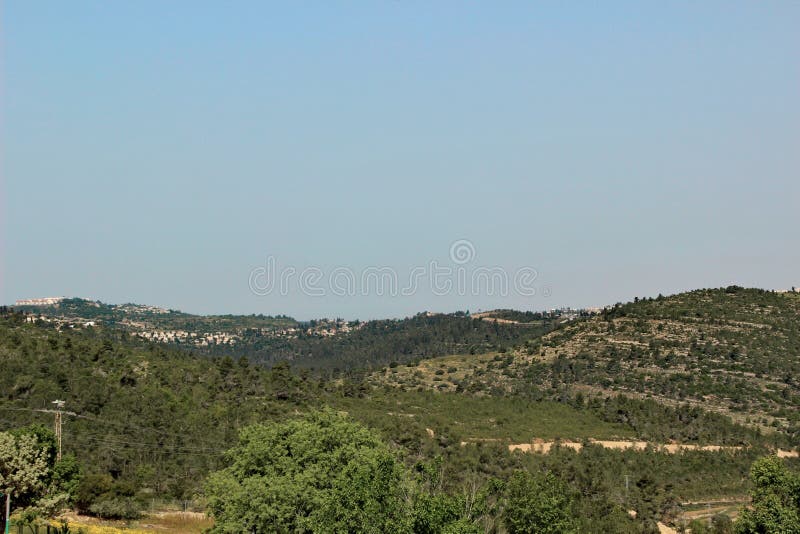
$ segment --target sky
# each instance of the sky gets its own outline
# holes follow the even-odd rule
[[[696,288],[739,285],[781,289],[800,284],[800,3],[792,1],[618,2],[197,2],[34,2],[6,0],[0,13],[1,72],[0,302],[44,296],[78,296],[114,303],[135,302],[199,313],[286,314],[302,319],[400,317],[423,311],[595,306]]]

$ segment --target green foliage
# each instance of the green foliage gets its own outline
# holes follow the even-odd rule
[[[734,530],[734,525],[732,519],[728,515],[722,514],[715,514],[711,520],[711,530],[712,534],[733,534]]]
[[[710,534],[710,528],[707,522],[701,519],[694,519],[688,523],[688,527],[689,531],[693,534]]]
[[[90,474],[83,477],[78,484],[76,490],[74,499],[77,510],[83,513],[88,513],[92,504],[93,504],[102,496],[111,492],[113,485],[113,480],[110,475],[104,474]]]
[[[107,519],[135,519],[141,516],[142,505],[135,497],[135,489],[130,485],[123,482],[116,481],[108,474],[91,474],[82,478],[76,487],[74,500],[76,508],[82,513],[96,516]]]
[[[242,430],[238,445],[229,452],[230,466],[211,475],[207,485],[208,506],[215,518],[213,532],[224,533],[257,532],[400,532],[409,526],[403,500],[404,483],[402,465],[373,432],[331,411],[313,412],[305,418],[278,424],[249,426]]]
[[[45,428],[28,431],[45,450],[50,473],[43,481],[46,497],[77,493],[76,504],[85,512],[123,518],[138,506],[137,493],[184,498],[194,495],[209,472],[217,471],[209,485],[218,495],[224,519],[218,532],[242,532],[245,520],[258,531],[279,531],[278,522],[309,531],[325,531],[324,524],[342,530],[366,528],[422,532],[502,531],[500,510],[508,509],[508,496],[497,489],[516,472],[549,473],[564,492],[574,530],[589,532],[637,532],[674,517],[675,502],[742,495],[747,489],[746,475],[754,458],[766,453],[764,445],[793,444],[786,426],[767,436],[681,400],[712,391],[711,397],[739,394],[743,402],[767,400],[786,409],[780,421],[799,420],[793,406],[796,317],[790,321],[793,298],[738,290],[734,292],[700,292],[620,306],[602,316],[567,323],[543,338],[538,336],[550,326],[520,327],[455,315],[368,323],[354,333],[326,338],[302,334],[297,340],[261,342],[271,369],[252,364],[235,349],[210,348],[208,352],[231,357],[205,358],[166,345],[127,340],[115,328],[59,329],[47,324],[28,324],[17,314],[0,315],[0,353],[5,369],[0,375],[0,428],[15,428],[34,421],[51,424],[53,415],[33,411],[60,397],[81,417],[64,416],[65,460],[55,465],[53,433]],[[350,414],[344,421],[373,428],[359,459],[336,467],[316,459],[314,468],[277,471],[297,459],[297,449],[327,451],[306,426],[308,419],[286,422],[287,414],[302,414],[327,405]],[[615,451],[588,444],[579,452],[557,446],[549,455],[509,453],[507,445],[542,438],[584,439],[590,437],[749,445],[744,451],[727,453],[693,451],[672,455],[649,451]],[[266,435],[279,453],[269,474],[237,475],[222,452],[236,441],[239,430],[256,422],[271,430],[252,431],[254,443]],[[407,376],[434,370],[460,394],[422,391]],[[315,361],[325,372],[298,371],[279,361],[309,349],[303,366]],[[398,362],[380,375],[400,377],[393,388],[361,371],[384,362]],[[256,445],[240,442],[241,462],[263,460]],[[367,505],[383,495],[393,515],[383,519]],[[684,329],[702,328],[696,342],[680,343]],[[432,361],[420,359],[456,350],[465,355]],[[599,350],[569,352],[588,339]],[[755,353],[762,348],[770,365],[762,368]],[[297,487],[311,488],[316,500],[297,494]],[[509,352],[468,355],[503,346]],[[352,451],[344,439],[331,450]],[[77,464],[87,471],[79,485]],[[654,338],[662,325],[667,340]],[[626,512],[633,508],[640,514],[634,521]],[[643,391],[668,397],[644,398]],[[605,338],[629,342],[612,346]],[[298,501],[304,514],[295,518]],[[704,315],[707,300],[713,316]],[[627,493],[623,474],[631,480]]]
[[[0,432],[0,493],[11,494],[14,507],[27,504],[41,496],[46,487],[48,475],[48,457],[47,450],[39,444],[35,436],[27,433],[20,433],[16,435],[6,432]]]
[[[0,430],[22,427],[33,422],[40,423],[37,433],[46,445],[48,466],[53,464],[55,445],[52,431],[41,428],[41,423],[52,424],[52,415],[36,411],[58,398],[68,400],[66,409],[80,416],[64,415],[63,440],[65,453],[72,453],[88,473],[108,474],[150,490],[158,495],[185,498],[196,492],[209,471],[219,468],[226,444],[234,441],[240,425],[279,417],[287,410],[302,408],[311,394],[324,395],[316,380],[302,380],[287,370],[275,381],[270,372],[255,366],[225,365],[225,361],[202,358],[162,346],[110,339],[102,331],[93,329],[68,329],[56,331],[46,325],[25,323],[22,315],[0,315],[0,358],[4,364],[0,377]]]
[[[522,343],[525,339],[543,334],[553,326],[551,320],[541,320],[525,325],[499,324],[490,320],[473,319],[462,314],[442,314],[430,315],[422,313],[402,320],[375,320],[364,323],[350,332],[331,336],[324,336],[299,332],[297,336],[274,338],[255,332],[246,332],[242,344],[232,347],[222,346],[208,347],[208,351],[214,354],[244,351],[253,361],[270,364],[283,360],[291,360],[295,366],[309,367],[335,374],[341,370],[369,370],[388,366],[392,363],[403,364],[419,359],[458,353],[492,351],[502,346]]]
[[[488,528],[497,512],[497,503],[500,483],[495,479],[487,480],[481,488],[474,479],[468,484],[451,493],[443,491],[444,460],[440,455],[430,461],[419,462],[413,467],[416,475],[415,495],[412,510],[412,531],[416,534],[457,533],[481,533],[492,529]]]
[[[739,423],[746,423],[750,430],[731,437],[733,442],[745,443],[763,440],[756,433],[769,434],[774,446],[796,446],[800,431],[800,333],[800,295],[796,293],[778,293],[755,289],[727,288],[699,290],[656,299],[638,299],[632,303],[616,305],[595,316],[561,323],[551,332],[530,339],[517,347],[513,363],[501,367],[491,363],[467,367],[465,376],[459,380],[460,390],[483,393],[528,395],[531,391],[549,397],[568,395],[579,389],[610,398],[622,393],[632,397],[649,397],[659,404],[701,405],[706,410],[726,414],[716,420],[683,407],[681,411],[688,417],[685,425],[644,424],[631,418],[644,435],[661,434],[664,439],[671,439],[659,429],[687,427],[672,439],[706,441],[718,440],[729,414],[737,414]]]
[[[199,345],[191,342],[191,336],[180,339],[173,337],[169,344],[212,356],[246,356],[252,361],[271,366],[281,361],[291,360],[294,366],[324,370],[328,373],[379,368],[392,363],[404,363],[417,359],[470,351],[491,351],[503,346],[521,343],[525,339],[548,331],[556,321],[557,316],[539,314],[522,325],[499,324],[495,321],[475,319],[464,313],[430,315],[423,313],[404,319],[346,323],[340,320],[323,320],[300,323],[286,316],[271,317],[258,315],[240,316],[231,315],[202,316],[132,304],[113,305],[79,299],[67,299],[54,306],[23,306],[21,310],[42,314],[58,322],[80,326],[89,321],[98,322],[109,332],[119,338],[142,332],[182,331],[200,336],[210,333],[221,333],[237,337],[237,343],[210,343]],[[323,330],[348,326],[347,331],[331,336]]]
[[[559,438],[586,439],[631,438],[637,436],[628,426],[614,422],[606,422],[586,410],[580,410],[565,403],[550,401],[537,401],[515,397],[483,397],[427,391],[376,390],[370,390],[365,398],[335,398],[328,401],[335,407],[346,411],[369,426],[383,430],[390,439],[401,441],[412,433],[423,435],[429,427],[439,436],[455,443],[479,439],[498,439],[514,443],[528,442],[534,437],[549,439]],[[458,424],[453,422],[456,413]]]
[[[123,328],[126,321],[134,321],[139,324],[145,323],[155,328],[165,330],[224,331],[242,328],[267,329],[296,325],[297,321],[285,316],[270,316],[256,315],[238,316],[230,315],[204,316],[194,315],[174,310],[163,310],[154,307],[129,303],[116,305],[76,298],[63,299],[58,305],[44,306],[17,306],[19,310],[82,323],[89,320]]]
[[[54,463],[52,470],[51,487],[55,492],[68,494],[71,500],[74,497],[81,479],[81,467],[77,459],[74,454],[65,454],[61,460]]]
[[[22,516],[24,521],[30,522],[41,516],[53,516],[64,508],[69,502],[80,475],[80,467],[72,456],[68,455],[56,462],[56,443],[54,433],[50,430],[39,425],[34,425],[29,427],[16,429],[7,433],[0,433],[0,479],[4,482],[0,487],[1,492],[11,491],[13,508],[22,509]]]
[[[106,519],[117,519],[130,520],[140,518],[142,506],[135,498],[129,497],[119,496],[117,497],[103,498],[92,504],[89,508],[89,512],[93,515]]]
[[[735,531],[739,534],[787,534],[800,532],[800,475],[789,471],[782,460],[776,457],[765,457],[754,463],[751,470],[750,476],[753,487],[751,492],[752,506],[742,510],[738,520],[735,524]]]
[[[436,534],[444,531],[446,527],[462,519],[465,507],[464,503],[457,497],[442,493],[437,495],[432,495],[423,493],[416,500],[413,512],[413,533],[418,534]]]
[[[503,516],[504,522],[510,534],[566,534],[578,532],[578,524],[573,514],[573,502],[568,488],[551,473],[535,474],[525,471],[515,473],[508,482],[506,490],[506,501]]]

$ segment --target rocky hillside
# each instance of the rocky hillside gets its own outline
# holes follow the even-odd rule
[[[545,393],[602,396],[624,393],[632,396],[649,397],[666,404],[690,404],[731,415],[737,420],[767,430],[778,430],[796,437],[800,426],[800,302],[800,294],[792,292],[781,293],[735,287],[700,290],[665,297],[649,298],[611,307],[594,316],[565,323],[547,334],[527,341],[509,352],[422,362],[421,366],[387,370],[375,380],[399,385],[500,394],[531,392],[532,388]]]

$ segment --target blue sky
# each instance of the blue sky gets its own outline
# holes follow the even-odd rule
[[[329,2],[7,2],[2,6],[2,301],[49,295],[84,296],[110,302],[142,302],[195,312],[289,314],[300,318],[401,316],[423,310],[591,306],[693,288],[736,284],[773,288],[800,286],[800,2],[609,2],[605,3]],[[536,270],[535,294],[436,294],[423,283],[412,295],[307,295],[296,287],[262,296],[251,290],[252,273],[272,257],[280,268],[318,268],[326,277],[338,266],[359,275],[371,266],[392,268],[403,281],[414,268],[435,262],[453,267],[449,246],[461,239],[470,241],[476,254],[465,268],[498,267],[511,275],[526,266]]]

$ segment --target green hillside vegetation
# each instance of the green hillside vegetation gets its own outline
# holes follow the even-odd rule
[[[603,315],[557,325],[538,323],[534,331],[507,324],[509,340],[501,323],[465,316],[419,316],[400,329],[366,330],[361,337],[348,334],[324,340],[333,360],[346,361],[350,367],[322,372],[283,363],[259,367],[244,357],[212,356],[132,339],[114,326],[69,329],[53,323],[28,323],[25,315],[5,310],[0,315],[0,431],[23,428],[33,423],[52,425],[51,400],[65,399],[64,453],[74,454],[82,471],[81,484],[70,493],[72,505],[96,515],[135,516],[139,507],[155,497],[205,500],[207,476],[230,466],[229,450],[245,427],[301,420],[327,407],[370,429],[401,463],[403,470],[418,492],[412,512],[414,532],[439,532],[449,522],[498,527],[509,519],[503,507],[510,497],[526,503],[526,488],[535,493],[544,476],[554,476],[567,498],[570,516],[580,532],[651,532],[657,520],[679,524],[683,503],[744,497],[751,488],[747,475],[752,463],[775,447],[797,446],[787,423],[765,433],[757,424],[738,424],[725,414],[735,412],[735,406],[710,413],[688,396],[682,399],[619,386],[628,374],[645,370],[622,358],[617,370],[605,369],[608,356],[598,356],[594,367],[578,368],[569,342],[609,321],[616,329],[640,311],[655,315],[660,303],[684,300],[683,306],[703,305],[693,294],[621,305]],[[786,362],[776,355],[796,340],[785,300],[796,296],[737,289],[698,292],[718,303],[717,316],[737,316],[735,303],[757,298],[774,299],[769,316],[782,342],[763,346],[773,374],[793,368],[791,349],[786,348]],[[731,452],[686,451],[681,453],[605,449],[587,439],[621,439],[743,446]],[[582,451],[556,447],[547,455],[508,451],[509,443],[526,443],[535,438],[585,441]],[[395,351],[410,336],[416,348],[402,357],[367,356],[361,368],[353,354],[376,354],[383,335]],[[742,365],[757,366],[755,335],[732,343],[743,356]],[[444,351],[462,326],[476,343],[463,343],[447,358],[423,358]],[[599,366],[614,384],[585,380]],[[379,361],[387,361],[383,370],[364,374]],[[565,354],[554,354],[555,343],[561,343]],[[783,463],[796,470],[798,461],[790,459]],[[626,511],[638,512],[634,521]],[[477,511],[464,517],[465,508]]]
[[[300,323],[288,317],[222,315],[210,316],[193,315],[171,310],[160,311],[151,307],[132,304],[112,305],[80,299],[67,299],[54,306],[20,307],[19,311],[39,313],[58,322],[81,325],[93,320],[120,336],[147,332],[184,330],[199,335],[210,333],[225,333],[237,336],[234,343],[213,343],[199,345],[177,340],[167,344],[210,356],[247,357],[251,362],[268,365],[287,360],[294,366],[308,368],[330,376],[345,371],[378,369],[391,363],[404,363],[459,352],[474,354],[506,349],[551,330],[560,320],[558,314],[534,314],[525,324],[517,325],[496,322],[490,318],[482,319],[471,318],[468,313],[436,314],[421,313],[409,318],[347,323],[341,320],[314,320]]]
[[[463,441],[494,440],[504,443],[528,442],[533,437],[548,439],[620,439],[637,437],[635,431],[628,426],[607,422],[587,410],[580,410],[567,404],[553,401],[534,401],[511,397],[483,397],[411,391],[388,391],[378,389],[370,391],[369,400],[343,397],[335,401],[335,407],[354,414],[371,427],[384,429],[390,435],[396,432],[393,428],[406,432],[411,426],[413,434],[432,433],[439,436],[439,440],[459,443]]]
[[[504,355],[474,357],[462,356],[429,361],[415,368],[390,369],[374,377],[375,381],[407,388],[419,387],[499,395],[519,394],[529,395],[532,390],[549,397],[564,396],[594,398],[622,394],[643,399],[650,398],[669,406],[690,405],[732,416],[739,422],[768,432],[777,431],[793,446],[797,446],[800,427],[800,324],[800,295],[732,287],[724,289],[705,290],[617,305],[596,316],[563,324],[550,333],[531,339]]]
[[[547,318],[523,326],[500,324],[492,320],[474,319],[463,313],[430,315],[422,313],[403,320],[376,320],[367,322],[357,330],[344,334],[327,337],[302,334],[295,338],[272,339],[261,336],[253,339],[245,338],[245,347],[234,347],[221,349],[232,353],[243,350],[253,361],[269,364],[286,360],[297,366],[316,368],[320,370],[364,370],[375,369],[395,363],[405,363],[460,352],[476,354],[494,350],[503,350],[549,331],[557,321]]]
[[[219,331],[231,332],[246,328],[270,330],[295,326],[299,323],[288,316],[242,315],[196,315],[174,310],[169,310],[129,303],[117,305],[77,298],[67,298],[54,305],[42,306],[15,306],[17,310],[29,313],[79,322],[99,321],[106,325],[124,328],[126,324],[137,323],[148,327],[166,330]]]
[[[526,403],[524,411],[511,399],[478,399],[379,389],[345,378],[330,380],[303,372],[292,374],[287,365],[277,365],[270,370],[250,364],[246,358],[202,358],[160,344],[122,343],[103,335],[103,329],[57,330],[51,326],[25,323],[22,314],[8,314],[0,320],[0,358],[3,364],[0,386],[4,400],[0,407],[0,420],[7,429],[51,420],[52,414],[34,411],[50,409],[53,399],[66,399],[72,416],[65,416],[64,441],[84,462],[99,471],[175,496],[190,496],[202,474],[218,466],[220,455],[237,434],[239,427],[253,422],[283,418],[315,406],[329,404],[384,429],[392,442],[413,444],[418,451],[424,442],[439,443],[446,434],[450,436],[445,445],[452,446],[470,438],[491,437],[498,428],[505,439],[522,439],[529,434],[571,437],[632,435],[628,428],[608,423],[555,402]],[[437,439],[431,439],[425,428],[435,428]],[[451,419],[455,411],[464,415],[463,422]],[[416,417],[405,416],[415,410]]]

